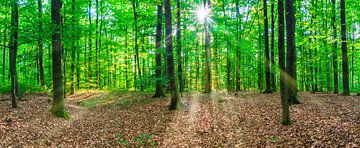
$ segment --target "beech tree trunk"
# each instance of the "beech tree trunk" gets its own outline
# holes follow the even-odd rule
[[[340,0],[341,14],[341,33],[342,51],[342,60],[343,78],[343,95],[347,96],[350,95],[349,84],[349,75],[348,58],[347,40],[346,23],[345,5],[345,0]]]
[[[265,44],[264,42],[265,48],[265,73],[266,87],[264,93],[272,93],[271,85],[270,72],[270,59],[269,42],[269,34],[268,29],[269,31],[268,19],[267,0],[263,0],[264,16],[265,17],[264,22],[264,38]]]
[[[170,110],[176,110],[180,109],[180,100],[177,89],[175,77],[174,64],[173,52],[172,39],[172,21],[171,4],[170,0],[165,0],[164,2],[165,10],[166,30],[166,47],[167,63],[169,78],[168,76],[169,80],[171,95],[171,103],[169,107]]]
[[[211,55],[210,42],[211,38],[210,31],[210,19],[209,21],[207,17],[205,20],[205,55],[205,93],[211,93],[212,86],[211,71]],[[204,7],[208,7],[209,10],[211,5],[210,3],[210,0],[208,0],[206,3],[206,0],[204,0]]]
[[[182,72],[183,74],[182,63],[182,51],[181,34],[181,5],[180,0],[177,0],[177,28],[176,32],[177,38],[176,36],[177,41],[177,45],[178,63],[178,73],[179,85],[179,89],[180,93],[182,93],[184,88],[183,79]]]
[[[297,99],[297,91],[296,64],[296,55],[295,34],[295,16],[294,1],[292,0],[286,0],[286,23],[287,51],[287,56],[286,61],[287,59],[287,64],[286,71],[289,76],[287,80],[288,87],[289,103],[290,105],[294,104],[298,104],[300,103]]]
[[[278,48],[279,65],[280,71],[280,87],[281,95],[282,115],[282,124],[285,125],[289,125],[291,124],[290,115],[289,105],[289,101],[287,93],[287,87],[286,85],[287,75],[285,71],[286,70],[285,59],[285,52],[284,35],[285,37],[284,28],[285,24],[284,23],[284,5],[283,0],[278,0]]]
[[[38,32],[39,36],[38,34],[38,60],[39,68],[40,82],[42,87],[46,86],[45,85],[44,73],[43,58],[43,49],[42,36],[43,32],[42,21],[42,1],[40,0],[38,0]]]
[[[165,96],[163,88],[162,71],[162,60],[161,56],[162,46],[161,47],[162,41],[162,29],[163,11],[163,7],[161,2],[159,2],[157,8],[157,23],[156,42],[156,89],[155,94],[153,97],[155,98],[159,97],[163,97]]]
[[[72,31],[71,38],[72,38],[71,42],[72,46],[71,55],[71,78],[70,95],[71,95],[75,93],[75,62],[76,54],[75,56],[76,50],[76,32],[75,34],[76,30],[75,25],[76,20],[75,15],[75,0],[72,0],[72,22],[71,27]]]
[[[67,118],[69,117],[67,113],[65,112],[64,101],[64,97],[62,69],[62,43],[61,22],[61,14],[60,12],[62,7],[62,3],[61,0],[52,0],[51,3],[51,10],[52,28],[53,26],[52,35],[52,60],[53,64],[52,68],[53,80],[53,99],[52,106],[50,110],[54,115],[58,117]]]
[[[10,49],[10,69],[11,87],[12,107],[15,108],[17,108],[17,98],[19,94],[19,90],[17,74],[16,62],[17,58],[18,40],[19,21],[18,8],[19,7],[18,0],[13,0],[11,4],[11,24],[10,45],[9,43]]]

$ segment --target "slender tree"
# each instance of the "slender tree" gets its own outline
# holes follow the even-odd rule
[[[60,0],[52,0],[51,3],[51,15],[53,31],[52,32],[52,60],[53,64],[52,68],[53,80],[53,99],[52,106],[50,110],[55,116],[65,118],[69,118],[69,114],[65,112],[64,101],[63,85],[62,80],[63,82],[62,69],[62,46],[61,19],[61,14],[60,12],[62,8],[62,1]]]
[[[280,87],[281,95],[282,115],[282,124],[285,125],[289,125],[291,124],[289,106],[289,99],[288,99],[286,82],[287,78],[287,73],[285,72],[286,68],[285,61],[285,43],[284,38],[285,34],[284,25],[285,27],[284,18],[284,4],[283,0],[278,0],[278,48],[279,65],[280,71]]]
[[[42,36],[43,31],[42,18],[42,1],[40,0],[38,0],[38,32],[38,60],[39,66],[40,82],[42,87],[46,86],[45,85],[44,71],[43,60],[43,49]]]
[[[162,60],[161,56],[162,46],[162,30],[163,10],[162,2],[159,0],[158,0],[157,13],[157,23],[156,42],[156,88],[155,95],[152,97],[156,98],[159,97],[164,97],[165,95],[163,90],[162,75]]]
[[[345,5],[345,0],[340,0],[341,14],[341,33],[342,51],[342,60],[343,78],[343,95],[350,95],[349,84],[349,75],[348,58],[347,40],[346,23]]]
[[[179,89],[180,93],[182,93],[184,88],[183,80],[183,76],[182,57],[182,51],[181,34],[181,5],[180,0],[177,0],[177,28],[176,32],[177,38],[176,36],[177,42],[177,51],[178,57],[177,55],[178,61],[178,73],[179,85]]]
[[[275,2],[272,0],[271,5],[271,46],[270,44],[271,49],[270,53],[271,57],[271,77],[270,75],[271,81],[271,89],[272,91],[276,91],[276,86],[275,69],[275,17],[274,13],[275,6]]]
[[[169,107],[170,110],[176,110],[180,109],[180,100],[177,89],[175,77],[174,64],[173,52],[172,39],[172,21],[171,4],[170,0],[165,0],[164,3],[165,10],[166,30],[166,52],[167,58],[166,56],[167,62],[168,71],[169,77],[169,81],[171,93],[171,103]]]
[[[209,18],[205,17],[205,24],[204,22],[205,30],[205,93],[211,93],[212,84],[211,75],[211,55],[210,42],[211,38],[210,31],[210,22]],[[204,0],[204,7],[209,7],[206,9],[210,9],[211,5],[210,0],[206,1],[207,0]]]
[[[18,0],[12,0],[11,7],[11,28],[10,41],[10,45],[9,43],[10,49],[10,53],[9,51],[10,57],[10,69],[11,87],[12,107],[15,108],[17,108],[17,98],[19,94],[19,88],[18,83],[16,63],[17,58],[18,40],[19,20],[18,10],[19,4],[18,5]]]
[[[286,9],[286,24],[287,52],[287,58],[286,56],[287,64],[286,71],[289,76],[287,80],[288,87],[289,103],[290,105],[294,104],[298,104],[300,103],[297,98],[297,93],[296,64],[296,55],[295,34],[295,14],[294,1],[292,0],[286,0],[286,5],[285,3]]]
[[[75,10],[76,2],[75,0],[72,0],[72,5],[71,3],[72,11],[72,15],[71,30],[72,28],[71,41],[72,46],[71,53],[71,80],[70,93],[71,95],[75,93],[75,70],[76,50],[76,32],[75,24],[76,22]]]
[[[263,0],[264,10],[264,32],[265,50],[265,72],[266,86],[264,94],[265,93],[272,93],[271,85],[270,68],[270,59],[269,42],[269,34],[268,29],[269,31],[268,18],[268,13],[267,4],[267,0]]]
[[[227,69],[226,74],[227,78],[226,81],[227,91],[230,92],[231,90],[231,53],[230,42],[228,34],[228,32],[225,33],[226,45],[226,61],[227,65],[226,67]],[[222,0],[222,4],[223,16],[225,20],[224,23],[224,25],[227,31],[228,24],[227,26],[227,21],[225,7],[225,0]]]

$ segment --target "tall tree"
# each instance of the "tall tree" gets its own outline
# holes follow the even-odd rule
[[[5,73],[6,69],[5,71],[6,67],[6,52],[7,46],[6,48],[7,36],[7,26],[5,22],[4,25],[4,33],[3,40],[4,38],[3,43],[3,50],[2,65],[3,63],[2,68],[2,81],[4,84],[6,76]]]
[[[177,0],[177,28],[176,32],[177,38],[176,36],[177,42],[177,51],[178,57],[177,55],[178,61],[178,73],[179,85],[179,89],[180,93],[182,93],[184,88],[183,79],[182,72],[183,74],[182,59],[182,51],[181,34],[181,5],[180,0]]]
[[[284,25],[285,27],[284,18],[284,4],[283,0],[278,0],[278,55],[279,59],[280,77],[280,87],[281,95],[282,115],[282,124],[285,125],[289,125],[291,124],[290,115],[289,105],[289,101],[287,93],[287,87],[286,83],[287,77],[285,61],[285,43],[284,39],[285,35]]]
[[[226,82],[227,87],[227,91],[230,92],[231,90],[231,55],[230,42],[228,34],[229,34],[227,28],[228,27],[227,22],[225,7],[225,0],[222,0],[222,4],[223,16],[225,20],[224,23],[224,25],[226,29],[226,34],[225,32],[226,40],[226,63],[227,63],[226,65],[227,69],[226,73],[227,77]]]
[[[287,43],[286,41],[287,47],[287,52],[286,61],[287,59],[286,71],[289,76],[287,80],[288,87],[289,103],[290,105],[294,104],[298,104],[300,103],[297,98],[297,93],[296,64],[296,55],[295,34],[295,14],[294,1],[292,0],[286,0],[286,5],[285,3],[286,9],[286,33]]]
[[[96,8],[96,12],[95,29],[95,58],[96,64],[95,62],[96,69],[95,67],[96,73],[96,87],[99,88],[100,86],[99,69],[99,29],[98,31],[99,25],[99,0],[96,0],[95,2]]]
[[[18,41],[19,21],[18,6],[19,8],[18,0],[12,0],[11,7],[11,28],[10,41],[10,45],[9,43],[10,49],[10,53],[9,51],[10,57],[10,69],[11,87],[12,107],[15,108],[17,108],[17,98],[19,94],[19,90],[16,63],[17,57]]]
[[[346,23],[346,22],[345,3],[346,5],[345,0],[340,0],[341,14],[341,33],[342,51],[342,60],[343,78],[343,95],[350,95],[349,84],[349,75],[348,58],[347,40]]]
[[[331,0],[332,4],[332,20],[331,20],[333,32],[333,48],[332,52],[333,60],[333,67],[334,87],[334,93],[337,94],[339,93],[338,86],[338,70],[337,53],[337,35],[336,18],[336,0]]]
[[[263,0],[264,14],[264,29],[265,51],[265,72],[266,86],[264,94],[265,93],[272,93],[271,85],[270,72],[270,60],[269,43],[269,35],[268,15],[267,4],[267,0]]]
[[[87,70],[88,68],[88,74],[87,79],[88,83],[91,83],[92,71],[92,14],[91,10],[92,8],[92,0],[89,0],[88,13],[89,29],[88,46],[89,46],[88,49],[89,49],[88,52],[87,57],[88,55],[88,65]]]
[[[163,10],[162,2],[159,0],[158,0],[157,11],[157,23],[156,42],[156,88],[155,95],[152,97],[156,98],[159,97],[163,97],[165,96],[163,88],[162,77],[162,59],[161,55],[162,51],[162,30]]]
[[[167,55],[166,60],[167,58],[168,75],[171,93],[171,103],[169,107],[170,110],[176,110],[180,109],[180,100],[177,89],[175,77],[174,64],[172,40],[172,21],[171,4],[170,0],[164,0],[165,13],[166,27],[166,51]]]
[[[271,57],[271,87],[272,91],[276,91],[276,86],[275,69],[275,17],[274,13],[275,5],[275,1],[272,0],[271,5],[271,47],[270,45],[271,49],[270,53]]]
[[[40,0],[38,0],[38,32],[38,62],[39,66],[40,82],[42,87],[46,86],[45,85],[44,71],[43,60],[43,47],[42,38],[43,34],[42,15],[42,1]]]
[[[71,38],[71,56],[71,79],[70,94],[74,94],[75,92],[75,71],[76,51],[76,44],[77,40],[76,35],[76,27],[75,29],[76,17],[75,11],[76,1],[74,0],[72,0],[72,5],[71,3],[72,11],[72,18],[71,27],[72,31]]]
[[[52,62],[53,86],[53,99],[52,106],[50,110],[55,116],[65,118],[69,118],[69,114],[65,112],[63,86],[62,65],[62,43],[61,22],[61,14],[60,12],[62,8],[62,1],[60,0],[52,0],[51,3],[51,17],[53,30],[52,31]]]
[[[235,79],[236,77],[236,84],[235,89],[236,91],[240,91],[241,90],[240,85],[241,87],[240,80],[240,74],[241,56],[239,47],[240,37],[239,38],[240,34],[239,32],[240,26],[240,15],[239,0],[237,0],[236,3],[236,17],[237,15],[236,20],[237,18],[236,25],[236,39],[237,43],[236,50],[236,69],[235,71],[236,75]]]
[[[138,18],[138,11],[137,13],[138,1],[136,0],[132,0],[133,11],[134,19],[134,27],[135,39],[134,43],[135,41],[135,61],[137,65],[136,65],[139,76],[140,84],[140,91],[143,91],[143,86],[144,86],[142,82],[142,76],[140,64],[139,54],[138,37],[138,20],[137,22]]]
[[[211,75],[211,55],[210,42],[211,38],[210,31],[210,19],[207,17],[205,17],[205,24],[204,22],[205,30],[205,93],[211,93],[212,84]],[[210,0],[206,1],[206,0],[203,1],[205,9],[211,9],[211,5]]]

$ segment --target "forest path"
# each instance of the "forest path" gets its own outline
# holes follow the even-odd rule
[[[181,111],[175,111],[173,119],[166,130],[165,139],[161,146],[165,147],[169,147],[176,145],[186,147],[192,147],[200,145],[206,146],[206,145],[210,146],[214,144],[214,141],[216,141],[218,145],[222,145],[228,142],[229,146],[239,146],[243,143],[243,139],[241,139],[242,132],[241,128],[238,127],[238,123],[232,121],[238,121],[239,113],[234,110],[234,104],[230,100],[234,100],[234,97],[230,96],[223,92],[214,92],[210,94],[205,94],[196,92],[191,94],[190,93],[188,97],[184,97],[182,101],[184,105]],[[230,142],[237,136],[236,145]]]

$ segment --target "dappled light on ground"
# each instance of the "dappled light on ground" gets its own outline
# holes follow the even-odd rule
[[[192,147],[196,146],[213,147],[220,146],[224,147],[293,146],[316,146],[320,147],[331,146],[340,146],[355,147],[360,145],[360,97],[345,97],[328,94],[320,94],[300,93],[299,97],[302,103],[291,108],[293,125],[287,127],[280,124],[280,101],[279,94],[260,94],[253,92],[242,92],[235,95],[229,95],[224,92],[215,92],[211,94],[193,93],[187,93],[182,98],[182,111],[168,111],[166,106],[170,103],[168,98],[152,99],[151,94],[139,93],[119,93],[97,92],[95,93],[81,93],[68,97],[66,106],[71,115],[71,120],[65,120],[53,117],[48,111],[51,103],[51,98],[43,94],[26,95],[23,101],[19,102],[20,109],[15,110],[11,109],[8,101],[0,101],[0,106],[4,106],[0,111],[0,147],[30,146],[55,147],[83,146],[108,147],[140,146],[149,147],[153,146],[160,147]],[[0,99],[5,99],[11,96],[2,95]]]

